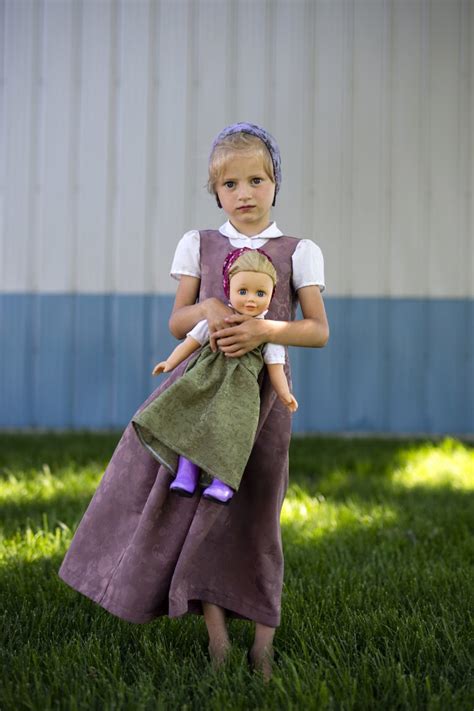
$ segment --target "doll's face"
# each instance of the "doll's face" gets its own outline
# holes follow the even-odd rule
[[[259,272],[243,271],[236,274],[230,279],[230,301],[234,309],[239,313],[254,316],[258,316],[268,309],[271,299],[273,291],[273,281],[269,275]]]

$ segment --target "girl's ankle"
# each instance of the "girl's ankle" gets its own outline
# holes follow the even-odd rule
[[[269,681],[272,675],[274,652],[273,645],[272,644],[261,647],[253,645],[248,654],[249,665],[253,671],[259,672],[263,675],[265,682]]]
[[[217,640],[209,641],[208,650],[211,662],[214,668],[218,668],[225,663],[230,653],[231,645],[229,639],[221,639]]]

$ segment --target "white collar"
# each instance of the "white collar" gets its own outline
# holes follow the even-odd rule
[[[220,234],[229,238],[244,240],[246,241],[254,239],[266,239],[279,237],[283,235],[283,234],[278,228],[275,222],[273,222],[264,230],[258,234],[250,237],[239,232],[236,229],[228,219],[219,229]]]

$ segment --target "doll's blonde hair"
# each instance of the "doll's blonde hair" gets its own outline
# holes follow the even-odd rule
[[[235,260],[228,272],[229,280],[230,282],[233,276],[241,272],[252,272],[263,273],[269,276],[272,280],[274,288],[277,282],[277,273],[275,268],[268,258],[263,254],[256,250],[250,250],[245,252]]]
[[[243,132],[239,132],[227,136],[217,143],[212,152],[209,160],[207,189],[212,195],[217,195],[216,186],[228,163],[236,154],[251,155],[259,155],[262,157],[264,170],[272,181],[275,182],[273,163],[270,153],[263,141],[256,136]]]

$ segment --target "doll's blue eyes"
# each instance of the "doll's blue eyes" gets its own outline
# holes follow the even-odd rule
[[[239,295],[244,296],[246,295],[247,291],[247,289],[243,288],[238,291]],[[258,297],[263,297],[265,296],[265,292],[263,290],[259,290],[256,292]]]

